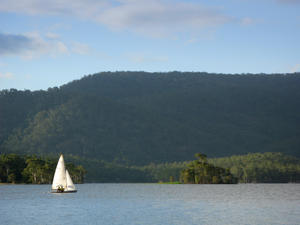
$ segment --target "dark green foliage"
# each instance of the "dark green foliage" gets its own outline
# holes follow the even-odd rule
[[[0,153],[36,154],[40,156],[54,156],[61,152],[77,157],[106,161],[104,168],[111,168],[112,163],[120,166],[129,173],[140,173],[130,166],[143,166],[152,163],[160,163],[192,160],[191,156],[200,151],[213,157],[229,156],[235,154],[245,154],[249,152],[280,152],[300,157],[300,74],[254,75],[233,75],[198,73],[184,73],[176,72],[166,73],[120,72],[111,73],[107,72],[88,76],[58,88],[53,88],[46,91],[30,91],[4,90],[0,92]],[[118,175],[118,167],[112,166]]]
[[[300,182],[300,162],[299,158],[294,157],[285,155],[281,153],[272,153],[259,153],[221,158],[210,159],[209,162],[217,166],[228,168],[230,169],[231,173],[239,179],[239,182],[250,183],[260,183],[277,182],[281,183],[294,182]]]
[[[205,163],[207,162],[215,168],[221,167],[220,170],[226,173],[230,172],[233,176],[237,178],[240,183],[246,182],[249,183],[261,182],[259,183],[274,182],[286,183],[289,182],[300,182],[300,159],[292,156],[285,155],[281,153],[274,153],[269,152],[265,153],[255,153],[244,155],[239,155],[228,157],[209,159],[205,160],[205,155],[197,155],[197,158],[200,158],[200,163]],[[152,164],[142,167],[135,167],[138,169],[142,170],[152,178],[148,182],[169,182],[172,175],[174,181],[180,181],[180,172],[186,169],[193,168],[190,170],[185,172],[192,172],[195,165],[199,164],[199,160],[192,162],[179,162],[159,164]],[[186,182],[191,183],[195,182],[195,178],[192,176],[186,176]],[[218,176],[216,176],[210,181],[213,183],[220,183]],[[212,173],[213,169],[208,168]],[[223,169],[221,168],[227,168],[227,171]]]
[[[187,162],[175,162],[171,163],[157,164],[152,163],[146,166],[141,167],[137,167],[135,168],[139,169],[145,173],[151,178],[149,181],[154,182],[170,182],[179,181],[180,179],[180,173],[186,166]]]
[[[180,179],[183,183],[188,184],[230,184],[237,183],[237,178],[236,178],[232,175],[228,169],[221,168],[208,163],[206,155],[199,153],[195,154],[195,155],[198,159],[187,164],[187,168],[181,171],[181,174]]]
[[[202,157],[195,161],[191,162],[178,162],[158,164],[152,163],[146,166],[128,166],[120,164],[107,162],[95,159],[85,159],[81,157],[66,155],[65,156],[71,163],[67,163],[67,167],[75,183],[79,183],[83,182],[83,177],[88,170],[86,182],[179,182],[181,171],[185,170],[186,174],[181,174],[181,181],[186,183],[209,182],[214,183],[229,182],[232,177],[230,173],[237,178],[240,183],[246,182],[250,183],[257,182],[279,182],[283,183],[290,182],[300,182],[300,159],[280,153],[257,153],[252,154],[244,155],[220,158],[206,159]],[[35,156],[27,157],[23,157],[13,154],[2,154],[0,157],[0,182],[7,183],[51,183],[57,161],[57,159],[42,159]],[[196,174],[200,171],[194,170],[201,164],[207,165],[206,168],[210,177],[201,178],[189,175],[194,173]],[[221,168],[229,168],[229,170],[225,170]],[[83,166],[73,166],[79,164]]]
[[[24,157],[14,154],[0,154],[0,183],[21,183],[44,184],[49,184],[52,182],[57,162],[57,160],[47,158],[43,159],[35,156],[28,156]],[[86,172],[82,166],[76,166],[72,163],[67,163],[66,166],[71,176],[74,183],[83,183],[83,179]]]
[[[8,137],[12,132],[19,132],[19,130],[24,129],[28,124],[29,120],[37,113],[44,110],[48,110],[54,107],[63,103],[69,98],[67,94],[61,95],[58,88],[49,88],[48,91],[36,91],[32,92],[28,90],[20,91],[15,89],[5,90],[0,91],[0,146]]]
[[[22,177],[22,172],[26,166],[25,159],[15,154],[1,154],[0,157],[0,182],[5,183],[17,183],[22,182],[23,178]]]
[[[73,157],[67,156],[71,161],[81,165],[85,168],[87,172],[87,176],[85,180],[87,182],[108,182],[117,183],[124,182],[122,183],[133,182],[152,182],[151,176],[140,168],[139,167],[135,167],[114,163],[109,163],[102,160],[92,159],[88,159],[80,157]]]

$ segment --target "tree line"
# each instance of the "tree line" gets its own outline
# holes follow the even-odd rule
[[[268,153],[251,153],[244,155],[236,155],[228,157],[214,158],[207,158],[203,161],[198,159],[193,161],[169,162],[163,163],[152,163],[142,166],[136,166],[126,165],[116,162],[109,163],[102,160],[81,158],[68,156],[75,162],[84,166],[88,172],[86,178],[87,182],[169,182],[192,183],[228,183],[232,182],[247,183],[271,183],[278,182],[282,183],[295,182],[300,182],[300,159],[296,157],[287,155],[280,153],[266,152]],[[201,173],[206,174],[206,178],[200,179]]]
[[[0,154],[0,183],[21,183],[44,184],[48,184],[52,183],[53,178],[57,162],[58,161],[50,158],[41,158],[34,155],[28,156],[23,156],[15,154]],[[86,170],[80,165],[77,166],[72,163],[66,163],[66,168],[67,168],[74,183],[83,183]]]
[[[296,157],[290,156],[280,153],[266,152],[268,153],[253,153],[245,155],[236,155],[228,157],[216,158],[206,158],[204,154],[197,155],[197,160],[192,161],[157,163],[153,163],[143,166],[135,166],[123,164],[116,162],[107,162],[103,160],[91,159],[69,155],[64,156],[70,160],[66,165],[70,173],[74,182],[81,183],[84,181],[89,182],[168,182],[195,183],[271,183],[278,182],[282,183],[295,182],[300,182],[300,159]],[[52,157],[23,156],[14,154],[0,154],[0,182],[5,183],[51,183],[57,162],[57,160]]]
[[[300,159],[296,157],[283,154],[284,153],[272,152],[268,152],[266,153],[253,153],[245,155],[236,155],[228,157],[216,158],[209,159],[209,162],[216,166],[228,168],[232,174],[238,178],[239,182],[244,183],[276,183],[300,182]]]
[[[264,153],[251,153],[244,155],[234,155],[229,157],[211,158],[206,158],[204,154],[196,154],[197,160],[193,161],[178,162],[158,164],[150,164],[139,169],[148,173],[149,173],[154,181],[159,181],[163,182],[176,181],[183,183],[228,183],[232,182],[247,183],[286,183],[291,182],[296,183],[300,183],[300,158],[295,157],[276,152],[268,152]]]

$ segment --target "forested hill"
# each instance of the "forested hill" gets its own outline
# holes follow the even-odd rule
[[[195,153],[201,152],[212,157],[217,157],[254,152],[281,152],[291,155],[300,156],[300,73],[268,75],[261,74],[257,75],[246,74],[240,75],[171,72],[167,73],[123,72],[107,72],[87,76],[57,88],[50,88],[46,91],[35,91],[1,90],[0,95],[0,152],[47,155],[56,155],[60,152],[87,159],[92,158],[127,165],[143,165],[151,163],[192,160]]]

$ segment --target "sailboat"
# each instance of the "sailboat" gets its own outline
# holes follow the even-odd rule
[[[61,155],[58,161],[58,163],[55,172],[52,184],[51,192],[56,193],[64,193],[77,192],[75,185],[74,185],[69,173],[67,169],[66,171],[63,155]]]

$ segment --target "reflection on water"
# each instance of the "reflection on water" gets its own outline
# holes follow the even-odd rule
[[[0,185],[0,224],[20,224],[25,225],[30,224],[53,225],[70,224],[74,225],[78,224],[109,224],[113,225],[124,224],[134,224],[138,225],[147,224],[179,225],[186,224],[271,224],[293,225],[300,224],[300,184],[250,184],[228,185],[178,185],[156,184],[83,184],[78,186],[78,193],[59,194],[50,194],[50,185]]]

